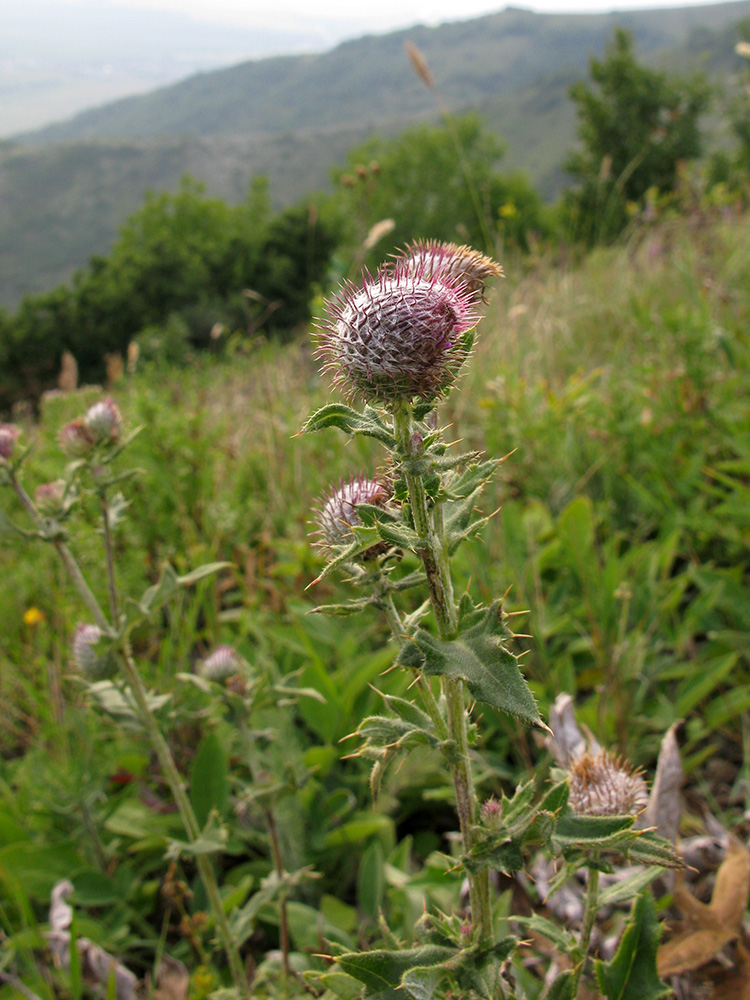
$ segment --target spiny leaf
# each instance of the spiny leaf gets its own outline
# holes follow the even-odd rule
[[[646,891],[635,900],[629,922],[625,929],[616,954],[610,962],[596,961],[596,975],[600,990],[608,1000],[659,1000],[670,995],[672,990],[659,979],[656,964],[657,947],[661,931],[656,914],[656,904],[650,892]]]
[[[507,636],[501,621],[501,605],[497,600],[491,606],[464,617],[460,634],[455,640],[441,641],[422,628],[417,631],[412,642],[405,647],[399,659],[403,665],[420,667],[427,675],[440,675],[464,680],[474,698],[517,717],[531,724],[546,728],[540,717],[534,697],[519,669],[516,657],[501,644]]]

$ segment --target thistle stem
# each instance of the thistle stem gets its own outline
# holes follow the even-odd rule
[[[574,973],[572,996],[577,996],[584,968],[587,960],[593,928],[598,910],[598,896],[600,872],[597,868],[589,867],[588,872],[588,880],[584,911],[579,946],[581,959]]]
[[[454,595],[447,544],[439,505],[430,509],[424,484],[423,473],[416,471],[424,454],[424,446],[415,431],[412,410],[404,406],[393,411],[394,427],[403,460],[403,468],[416,531],[419,536],[418,551],[424,566],[439,638],[444,641],[454,640],[458,633],[458,616]],[[450,765],[464,853],[468,853],[474,844],[477,819],[477,801],[473,781],[468,743],[467,718],[463,682],[457,678],[444,678],[443,688],[446,700],[448,733],[455,746],[455,756]],[[487,943],[492,937],[492,923],[488,870],[468,874],[472,919],[477,929],[480,942]]]
[[[119,617],[119,605],[114,560],[114,550],[111,526],[105,491],[102,490],[99,495],[103,534],[105,545],[110,612],[113,623],[117,625]]]

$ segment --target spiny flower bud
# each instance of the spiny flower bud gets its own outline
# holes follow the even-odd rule
[[[323,498],[322,506],[316,511],[316,520],[319,529],[316,533],[320,536],[322,546],[328,548],[348,544],[353,540],[351,527],[363,524],[355,508],[362,503],[383,505],[388,497],[388,493],[384,486],[374,478],[370,479],[360,476],[347,482],[343,482],[327,496]]]
[[[220,645],[207,657],[201,663],[199,669],[201,676],[213,681],[221,681],[239,672],[242,668],[244,661],[231,645]]]
[[[98,654],[95,648],[103,637],[103,632],[96,624],[78,624],[73,638],[72,649],[73,661],[82,674],[92,681],[102,680],[113,676],[117,668],[117,664],[115,656],[111,649]]]
[[[92,451],[95,442],[93,436],[82,419],[77,419],[65,425],[59,433],[58,441],[63,452],[71,458],[84,458]]]
[[[648,799],[648,790],[642,775],[621,758],[614,757],[602,749],[595,757],[587,752],[572,764],[569,771],[569,802],[574,812],[580,815],[605,816],[636,815],[646,807]]]
[[[111,398],[107,398],[89,407],[84,417],[84,424],[96,444],[104,444],[113,443],[119,439],[122,427],[122,418],[118,407]]]
[[[0,464],[7,461],[11,458],[20,430],[16,425],[4,423],[0,425]]]
[[[421,269],[416,272],[403,260],[380,268],[375,279],[366,271],[361,288],[347,282],[338,296],[326,303],[327,316],[318,333],[318,356],[324,363],[324,369],[334,372],[334,381],[367,400],[396,403],[417,397],[428,400],[439,397],[450,388],[468,352],[463,336],[479,319],[473,308],[473,298],[459,279],[443,273],[426,276]]]
[[[65,490],[65,483],[61,480],[57,480],[49,483],[42,484],[36,488],[34,496],[35,503],[40,513],[45,516],[54,518],[59,516],[64,512]]]
[[[484,824],[490,829],[495,829],[499,827],[503,812],[502,803],[493,797],[491,797],[482,804],[480,812]]]
[[[461,281],[475,303],[482,300],[486,281],[491,277],[503,277],[503,270],[495,261],[478,251],[466,245],[459,245],[432,240],[414,242],[396,258],[405,262],[410,272],[427,279],[437,276],[443,278]]]

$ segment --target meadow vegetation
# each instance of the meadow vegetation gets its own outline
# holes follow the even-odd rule
[[[355,271],[394,188],[385,164],[410,146],[363,147],[336,204],[269,214],[259,191],[236,211],[187,186],[178,196],[153,199],[129,224],[112,256],[91,265],[72,288],[29,304],[3,340],[5,380],[44,385],[34,364],[61,329],[86,331],[75,352],[84,372],[101,372],[97,350],[124,351],[132,334],[140,348],[107,389],[135,436],[127,454],[138,475],[121,485],[129,503],[114,537],[118,587],[136,597],[158,582],[166,564],[183,576],[204,562],[223,565],[133,625],[131,651],[199,821],[215,839],[205,848],[257,997],[356,997],[361,987],[333,974],[324,955],[413,944],[423,908],[460,911],[463,874],[450,859],[456,822],[450,778],[438,752],[424,748],[387,773],[374,800],[368,764],[346,739],[389,698],[405,697],[410,678],[390,668],[397,650],[380,616],[322,617],[314,608],[344,600],[347,587],[330,575],[308,590],[325,562],[309,538],[311,510],[332,484],[378,466],[384,455],[372,439],[298,435],[310,411],[332,400],[303,327],[330,281]],[[664,734],[677,722],[686,783],[682,835],[704,831],[707,816],[741,838],[747,836],[750,697],[750,340],[750,230],[741,181],[711,187],[682,167],[673,190],[649,184],[628,200],[618,238],[584,251],[551,215],[505,241],[505,279],[494,281],[472,361],[439,415],[450,439],[504,461],[485,489],[481,509],[496,515],[454,556],[454,584],[488,602],[504,595],[507,612],[528,611],[515,648],[544,720],[563,691],[574,697],[580,724],[651,777]],[[47,960],[49,895],[63,878],[73,883],[74,934],[94,942],[142,978],[161,979],[159,996],[203,998],[230,984],[194,845],[188,845],[162,769],[144,737],[143,721],[116,683],[82,678],[70,655],[77,624],[90,614],[68,585],[53,547],[12,530],[26,516],[18,498],[3,488],[0,659],[0,996],[81,997],[90,989],[76,964],[59,969]],[[479,794],[500,799],[531,777],[543,788],[553,766],[540,733],[485,705],[474,734]],[[98,387],[41,395],[38,411],[18,415],[28,492],[62,475],[59,431],[102,397]],[[65,531],[102,607],[108,602],[95,493],[85,495]],[[542,909],[533,885],[502,875],[496,886],[496,920]],[[200,663],[225,644],[250,667],[241,687],[223,687],[200,673]],[[500,221],[523,203],[543,211],[520,181],[491,201],[493,234],[502,248]],[[542,996],[544,969],[521,954],[514,971],[527,997]],[[175,995],[165,986],[163,955],[183,963]],[[272,323],[267,306],[282,301],[289,324]],[[613,911],[603,933],[620,933],[623,915]],[[471,152],[473,123],[467,118],[458,131]],[[383,200],[369,217],[368,183]],[[180,287],[203,290],[195,299],[178,299]],[[241,296],[250,275],[256,297]]]

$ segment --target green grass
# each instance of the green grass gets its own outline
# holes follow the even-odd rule
[[[750,710],[750,387],[749,383],[750,231],[746,219],[669,223],[568,268],[542,261],[524,271],[507,261],[508,278],[496,287],[473,360],[442,415],[457,440],[507,458],[483,505],[501,510],[456,564],[456,584],[488,600],[509,590],[508,610],[530,609],[517,644],[530,650],[522,662],[545,713],[560,690],[575,694],[580,717],[600,739],[649,770],[667,726],[684,718],[681,740],[691,793],[711,800],[729,826],[743,812],[743,735]],[[325,704],[304,696],[286,710],[265,706],[253,725],[276,736],[264,743],[268,774],[278,782],[287,868],[313,866],[320,878],[302,877],[293,892],[292,944],[300,965],[315,968],[321,943],[309,930],[313,912],[325,915],[326,935],[354,948],[374,928],[368,919],[381,903],[406,939],[419,916],[422,894],[446,907],[457,890],[433,854],[453,820],[446,777],[434,759],[415,757],[389,776],[373,805],[363,762],[345,758],[353,744],[339,741],[380,704],[372,686],[401,693],[407,680],[391,672],[385,626],[376,618],[322,619],[307,612],[345,592],[335,580],[306,591],[322,564],[307,535],[311,506],[324,489],[342,476],[374,471],[383,458],[372,444],[335,435],[296,436],[306,415],[328,397],[305,339],[286,347],[266,345],[225,358],[201,357],[185,369],[145,368],[112,389],[130,427],[144,425],[131,453],[139,470],[118,544],[120,584],[135,596],[152,583],[165,559],[184,571],[204,561],[229,560],[235,567],[188,593],[157,623],[136,632],[136,653],[150,685],[172,697],[161,716],[181,768],[192,774],[201,737],[214,732],[227,759],[229,802],[245,802],[245,813],[226,808],[230,839],[221,867],[222,883],[243,903],[270,872],[269,846],[247,794],[255,785],[230,712],[179,677],[218,642],[232,642],[271,683],[298,673],[295,684],[322,692]],[[50,996],[33,955],[51,884],[67,872],[77,886],[78,928],[144,972],[165,934],[167,950],[187,963],[199,985],[219,976],[207,932],[191,941],[162,897],[164,839],[177,834],[174,815],[155,806],[165,794],[139,733],[98,712],[70,667],[70,636],[83,615],[46,548],[5,538],[0,579],[0,805],[0,918],[14,962],[41,997]],[[487,794],[547,764],[533,735],[487,708],[478,733],[490,765],[480,779]],[[56,436],[60,424],[84,410],[92,392],[48,398],[38,426],[27,426],[29,487],[57,475]],[[272,899],[244,929],[271,995],[281,995],[268,951],[278,947],[278,913]],[[82,527],[71,529],[94,587],[104,598],[99,537],[89,531],[94,511],[84,510]],[[708,760],[719,749],[729,767],[729,782],[713,788]],[[33,626],[22,619],[32,606],[45,616]],[[191,885],[195,874],[184,860],[179,871]],[[113,903],[102,903],[106,883]]]

